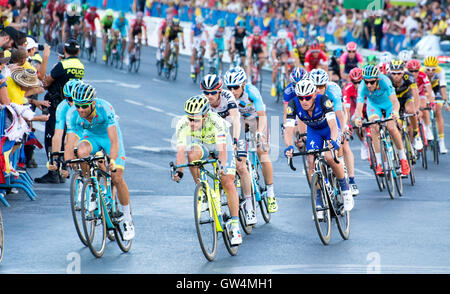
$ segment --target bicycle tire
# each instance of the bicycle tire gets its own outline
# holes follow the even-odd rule
[[[432,142],[433,142],[432,146],[433,158],[435,163],[438,164],[439,164],[439,143],[438,139],[439,137],[436,123],[435,118],[432,121],[432,130],[434,138]]]
[[[201,182],[196,185],[194,196],[194,218],[196,229],[197,235],[200,245],[202,251],[207,260],[210,261],[214,260],[217,253],[217,241],[218,237],[216,225],[216,220],[214,216],[215,211],[212,211],[213,204],[209,202],[209,200],[206,194],[206,188],[205,183]],[[208,227],[208,223],[210,223],[212,231],[212,243],[209,247],[205,242],[206,234],[204,237],[199,226],[206,223],[205,228]],[[200,215],[201,212],[208,212],[210,218],[201,222]],[[199,204],[204,204],[202,205],[199,208]],[[203,208],[207,208],[204,211]]]
[[[83,187],[84,182],[83,178],[80,173],[76,172],[72,176],[70,184],[70,199],[72,216],[76,232],[79,238],[83,245],[88,246],[88,243],[85,236],[82,222],[81,209],[81,195]],[[78,201],[78,193],[80,193],[80,198]],[[80,184],[81,182],[81,188]]]
[[[381,164],[383,169],[385,186],[388,192],[391,199],[395,199],[395,187],[393,175],[392,168],[388,153],[387,148],[384,141],[380,139],[380,151],[382,160]]]
[[[271,219],[271,214],[269,211],[269,206],[267,196],[267,189],[263,175],[262,167],[260,163],[256,167],[255,171],[256,175],[257,188],[259,188],[261,199],[258,203],[260,208],[261,212],[263,218],[266,223],[269,223]],[[255,156],[257,156],[256,153]]]
[[[139,71],[141,59],[141,50],[140,46],[137,46],[135,56],[135,60],[133,65],[133,69],[136,74]]]
[[[87,212],[87,205],[88,201],[86,198],[86,193],[89,193],[89,198],[91,191],[85,191],[93,184],[89,181],[85,181],[83,185],[83,190],[81,198],[81,207],[83,224],[83,228],[86,236],[92,235],[88,238],[86,238],[90,250],[93,255],[98,258],[102,257],[105,251],[106,247],[106,237],[107,231],[106,227],[105,218],[102,207],[100,207],[91,212]],[[101,225],[102,232],[100,246],[98,249],[93,243],[96,236],[95,228],[98,221],[100,221]],[[88,231],[88,224],[93,228],[91,232]],[[99,212],[97,216],[95,216],[95,211]],[[89,214],[89,218],[85,215],[88,213]]]
[[[243,230],[246,235],[250,235],[252,231],[253,227],[253,225],[247,225],[245,217],[245,210],[244,203],[246,201],[241,188],[241,192],[239,194],[239,217],[241,226]],[[236,183],[239,177],[237,174],[235,178],[235,183]],[[254,198],[253,194],[252,192],[252,197],[254,201]]]
[[[178,69],[178,61],[176,57],[175,56],[175,61],[173,70],[172,71],[172,80],[175,81],[177,77]]]
[[[309,188],[311,188],[311,181],[308,175],[309,168],[308,157],[305,155],[303,155],[302,158],[303,164],[303,168],[305,172],[305,175]],[[306,151],[306,149],[303,145],[302,151],[301,149],[302,152]]]
[[[419,152],[421,159],[423,168],[426,169],[428,168],[427,157],[428,142],[425,136],[424,131],[422,123],[419,128],[421,138],[424,145],[422,150],[423,151]]]
[[[2,262],[4,254],[4,235],[4,224],[1,211],[0,209],[0,263]]]
[[[371,137],[367,137],[366,140],[366,141],[368,145],[370,162],[370,168],[371,168],[373,172],[380,192],[382,192],[385,187],[384,188],[384,183],[382,178],[378,175],[377,174],[376,170],[377,166],[378,162],[377,164],[375,153],[373,146]]]
[[[397,149],[395,146],[393,142],[391,142],[394,154],[394,158],[393,162],[395,175],[394,180],[397,191],[400,197],[403,195],[403,175],[401,171],[401,168],[400,161]]]
[[[115,240],[117,244],[121,250],[125,253],[129,252],[131,248],[133,240],[123,240],[123,236],[121,227],[120,226],[121,222],[117,223],[115,223],[115,227],[113,231],[114,233]],[[118,197],[117,194],[114,198],[115,204],[116,209],[118,209],[119,205]],[[111,189],[112,193],[117,193],[114,188],[114,185],[111,181]],[[131,203],[130,206],[130,214],[132,213],[131,208]],[[114,240],[110,240],[113,241],[115,241]]]
[[[406,149],[407,160],[410,167],[410,171],[409,176],[411,184],[413,187],[415,184],[415,176],[414,172],[413,155],[413,145],[412,147],[411,142],[409,139],[409,134],[405,133],[403,133],[402,139],[403,137],[404,149]],[[405,148],[405,145],[406,146],[408,147]]]
[[[228,203],[226,195],[222,189],[221,194],[221,200],[223,224],[222,238],[223,236],[225,246],[230,255],[233,256],[237,255],[239,245],[231,245],[231,242],[228,234],[228,230],[226,226],[227,221],[231,218],[231,214],[228,205]]]
[[[333,205],[332,204],[333,212],[336,218],[336,222],[338,229],[339,232],[341,236],[344,240],[348,240],[350,235],[350,223],[351,225],[350,216],[350,212],[344,210],[344,202],[342,192],[338,187],[337,190],[338,192],[333,199],[329,199]],[[336,181],[334,181],[335,183],[336,185]],[[335,190],[336,192],[336,187]]]
[[[329,245],[331,238],[331,212],[329,208],[328,197],[323,197],[327,191],[324,185],[323,181],[322,176],[317,173],[314,173],[311,180],[311,198],[312,208],[315,226],[320,239],[324,245]],[[317,194],[318,186],[322,192],[322,202],[324,206],[323,210],[324,214],[323,222],[319,220],[317,214],[318,212],[316,208],[317,198]],[[324,224],[323,229],[321,224]]]

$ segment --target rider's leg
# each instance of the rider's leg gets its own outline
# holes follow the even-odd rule
[[[248,170],[246,162],[246,158],[241,157],[241,161],[237,160],[236,161],[236,168],[237,172],[239,175],[242,192],[246,200],[246,208],[251,209],[253,209],[253,204],[251,200],[251,181],[250,174]]]
[[[437,103],[436,105],[436,109],[435,113],[439,139],[439,145],[441,153],[447,153],[447,150],[445,146],[444,131],[444,121],[442,113],[442,109],[443,105],[441,103]]]
[[[203,149],[198,145],[193,145],[187,153],[187,155],[189,163],[194,162],[192,161],[200,160],[203,156]],[[189,167],[190,171],[195,183],[198,184],[200,180],[200,172],[198,167]]]
[[[413,132],[413,137],[412,137],[414,148],[417,150],[421,150],[423,147],[423,145],[418,128],[418,120],[417,116],[412,116],[411,118],[410,116],[410,121]],[[417,113],[416,112],[416,108],[414,103],[413,100],[409,100],[405,105],[405,109],[406,113],[413,114]]]

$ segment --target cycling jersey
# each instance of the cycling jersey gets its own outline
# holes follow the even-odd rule
[[[252,48],[252,50],[253,54],[257,54],[260,52],[262,52],[262,48],[265,47],[266,47],[266,43],[263,37],[261,36],[260,35],[258,39],[255,39],[254,35],[252,35],[248,38],[247,43],[247,48]]]
[[[178,40],[178,35],[179,33],[183,33],[183,29],[179,26],[177,28],[173,27],[167,27],[165,34],[166,37],[168,37],[169,42],[176,40]]]
[[[80,20],[81,16],[77,13],[75,15],[71,16],[69,14],[65,13],[65,21],[67,24],[66,30],[69,30],[70,28],[70,26],[80,24]]]
[[[391,74],[389,74],[389,78],[390,78],[396,93],[397,98],[400,104],[400,109],[404,109],[405,106],[407,102],[411,101],[415,98],[412,95],[411,89],[417,88],[417,85],[413,76],[409,74],[405,73],[402,78],[401,80],[401,84],[399,86],[395,86],[394,81]]]
[[[223,51],[225,50],[225,46],[224,41],[225,30],[221,31],[220,27],[216,26],[214,30],[214,41],[217,45],[219,51]]]
[[[66,124],[66,120],[68,111],[70,108],[71,107],[67,100],[64,100],[60,103],[59,103],[56,109],[56,119],[55,130],[57,129],[61,130],[65,130]]]
[[[116,160],[116,166],[123,169],[125,165],[125,153],[122,136],[117,117],[111,104],[105,100],[96,97],[95,110],[95,115],[91,122],[81,117],[77,111],[73,111],[68,119],[67,126],[67,133],[81,134],[80,143],[84,141],[88,142],[92,148],[91,154],[95,154],[102,149],[108,154],[110,154],[111,148],[111,142],[108,135],[108,128],[115,126],[117,130],[119,142],[119,148],[118,157]]]
[[[393,105],[389,97],[395,94],[395,90],[390,80],[386,75],[380,74],[378,84],[376,90],[372,92],[370,92],[365,84],[364,80],[362,80],[358,88],[358,94],[357,103],[364,103],[364,99],[367,98],[367,115],[370,119],[374,116],[382,117],[383,111],[386,111],[386,117],[390,117],[393,107]]]
[[[64,3],[57,2],[54,7],[54,11],[55,11],[57,16],[61,22],[64,20],[64,16],[66,11],[66,4]]]
[[[425,87],[428,85],[431,85],[430,80],[429,80],[427,75],[423,72],[419,71],[418,74],[416,81],[419,93],[420,96],[424,96],[426,95],[426,91]],[[412,73],[409,73],[407,74],[412,75]]]
[[[295,91],[295,83],[291,82],[285,89],[283,92],[283,99],[285,104],[288,104],[290,100],[291,100],[296,97],[297,97]]]
[[[328,98],[333,102],[333,105],[334,111],[338,111],[343,110],[342,103],[342,93],[341,89],[336,83],[332,82],[328,82],[327,84],[327,88],[325,93]]]
[[[436,70],[431,77],[429,77],[430,82],[434,93],[437,100],[442,100],[442,95],[440,91],[441,86],[442,87],[446,87],[447,84],[445,72],[441,67],[437,67]],[[421,72],[425,72],[425,68],[421,68]]]
[[[247,83],[241,97],[236,99],[238,106],[239,111],[243,117],[243,118],[247,119],[254,118],[258,117],[257,112],[260,111],[265,111],[265,106],[262,99],[261,95],[257,88],[251,84]]]
[[[335,115],[333,108],[333,102],[325,95],[316,94],[314,109],[311,116],[302,107],[298,99],[292,99],[288,104],[287,113],[286,126],[294,127],[296,118],[297,117],[307,125],[307,131],[306,150],[314,150],[322,148],[326,140],[331,140],[331,130],[328,123],[328,120],[335,119],[337,123],[339,131],[339,135],[336,141],[339,145],[341,134],[339,121]]]
[[[230,123],[232,123],[230,113],[229,111],[232,109],[236,109],[237,107],[237,103],[235,98],[233,94],[228,90],[222,90],[220,93],[219,101],[219,105],[215,107],[214,108],[211,104],[211,110],[219,115]]]
[[[304,65],[305,61],[306,53],[307,51],[303,52],[305,53],[300,53],[300,51],[298,47],[296,47],[292,50],[294,51],[294,56],[299,59],[301,65]]]
[[[363,57],[360,53],[356,53],[354,58],[352,59],[349,58],[348,53],[349,52],[346,52],[342,54],[340,58],[340,66],[343,67],[344,67],[344,71],[347,75],[353,68],[358,67],[358,64],[362,64],[364,61]]]
[[[96,31],[95,19],[98,18],[100,21],[100,16],[96,13],[88,12],[85,16],[84,18],[86,22],[90,25],[94,32]]]
[[[129,28],[129,23],[127,19],[125,17],[122,22],[119,17],[114,20],[113,27],[111,27],[115,30],[119,31],[123,38],[127,36],[127,31]]]
[[[327,60],[326,54],[321,50],[318,54],[317,57],[314,57],[313,52],[310,51],[312,50],[308,50],[305,57],[305,66],[307,70],[307,71],[311,71],[314,69],[318,68],[319,64],[326,64]]]
[[[341,79],[340,66],[340,65],[337,58],[334,56],[332,56],[329,61],[328,67],[329,71],[333,72],[336,75]]]
[[[274,44],[272,48],[276,50],[276,54],[277,58],[282,55],[285,54],[289,54],[293,50],[292,45],[290,39],[286,39],[284,44],[281,43],[280,39],[277,39]]]
[[[108,29],[112,28],[114,20],[114,18],[108,19],[109,18],[105,15],[101,20],[101,24],[102,24],[104,30],[108,30]]]
[[[47,5],[45,9],[46,14],[50,16],[52,16],[54,10],[56,5],[57,5],[56,1],[48,1]]]
[[[357,95],[358,97],[357,90],[353,83],[348,83],[343,90],[343,100],[345,107],[351,108],[350,109],[350,117],[352,118],[355,112],[357,104]],[[363,110],[363,117],[367,118],[366,113],[366,103],[364,103]],[[364,100],[366,100],[365,97]]]
[[[132,31],[133,36],[138,34],[142,33],[142,29],[143,27],[146,32],[147,30],[147,28],[145,22],[143,20],[139,21],[137,19],[133,19],[131,22],[130,27]]]
[[[239,52],[240,56],[245,56],[246,54],[244,44],[244,38],[248,36],[248,34],[246,30],[244,29],[242,33],[239,33],[239,30],[236,28],[234,28],[232,35],[234,37],[234,41],[235,49]]]
[[[199,28],[197,24],[193,24],[191,29],[194,33],[194,38],[196,37],[200,37],[203,33],[205,30],[205,26],[202,24]]]

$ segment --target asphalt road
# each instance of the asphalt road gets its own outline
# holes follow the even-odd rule
[[[119,122],[124,138],[127,159],[125,177],[130,189],[136,235],[131,251],[124,255],[114,242],[109,242],[104,256],[98,260],[79,240],[73,225],[69,203],[69,183],[57,185],[34,184],[34,188],[38,195],[37,201],[30,201],[22,191],[6,196],[12,207],[1,207],[5,226],[5,252],[3,261],[0,265],[0,273],[210,273],[450,273],[449,224],[448,220],[450,179],[445,172],[450,165],[449,155],[442,156],[439,166],[431,162],[426,172],[420,165],[415,168],[417,181],[414,188],[405,180],[403,197],[391,200],[387,192],[379,192],[367,163],[360,159],[360,144],[357,140],[351,143],[355,156],[356,178],[360,191],[351,214],[351,232],[349,240],[343,241],[334,225],[330,245],[324,246],[319,239],[312,218],[309,190],[300,168],[295,173],[290,170],[281,154],[284,145],[278,133],[282,104],[276,104],[270,94],[270,75],[264,74],[263,97],[273,132],[271,157],[274,164],[274,186],[280,210],[272,216],[271,223],[265,224],[261,217],[251,235],[245,236],[237,256],[231,258],[220,238],[217,259],[210,263],[204,258],[197,240],[193,217],[193,182],[188,173],[180,184],[170,181],[168,163],[176,158],[170,142],[174,134],[177,116],[182,115],[185,99],[199,92],[199,86],[189,79],[188,57],[181,57],[178,79],[170,82],[156,74],[154,48],[144,48],[143,59],[139,73],[129,73],[125,70],[117,70],[100,63],[86,63],[85,80],[92,83],[97,89],[98,96],[111,102],[120,118]],[[37,150],[36,156],[39,167],[28,171],[32,177],[38,177],[46,173],[44,152]],[[37,125],[37,136],[43,143],[43,125]],[[445,113],[446,120],[450,121],[449,113]]]

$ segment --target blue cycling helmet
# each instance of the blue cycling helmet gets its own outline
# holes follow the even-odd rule
[[[73,99],[74,103],[79,105],[88,104],[92,103],[94,101],[96,94],[96,90],[90,85],[86,83],[79,83],[72,91],[73,95]]]
[[[307,77],[308,75],[307,71],[303,68],[295,67],[292,72],[291,71],[290,78],[291,82],[296,83],[297,83],[301,80]]]
[[[314,82],[316,86],[319,85],[323,85],[327,84],[329,79],[328,74],[325,70],[321,69],[313,69],[309,74],[309,79],[310,79]]]
[[[242,67],[238,66],[227,71],[224,77],[224,82],[226,86],[240,86],[246,82],[247,77],[245,71]]]
[[[343,50],[340,48],[338,48],[334,50],[333,55],[338,58],[343,54]]]
[[[376,65],[368,64],[369,65],[365,65],[363,69],[363,78],[366,79],[378,78],[380,73],[380,71],[378,67]]]
[[[63,93],[66,99],[67,98],[72,98],[73,94],[73,90],[81,83],[82,83],[82,81],[78,79],[71,79],[65,84],[63,89]]]

